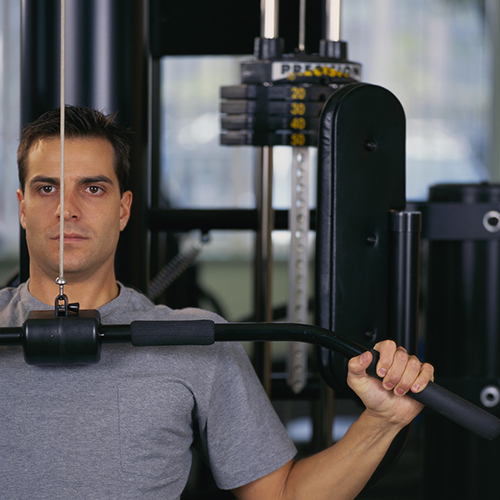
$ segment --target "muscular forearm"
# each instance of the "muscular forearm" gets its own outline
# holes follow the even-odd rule
[[[382,424],[380,420],[372,416],[368,412],[364,412],[338,443],[323,452],[297,462],[291,467],[282,496],[282,500],[316,499],[341,500],[354,499],[368,481],[385,454],[389,446],[401,427],[393,424]]]
[[[385,454],[391,443],[400,430],[411,422],[423,407],[411,398],[404,396],[408,391],[422,391],[432,378],[433,368],[429,365],[423,364],[390,341],[386,341],[378,345],[381,359],[377,365],[378,374],[383,378],[383,384],[366,374],[366,370],[372,359],[369,352],[350,360],[348,382],[364,403],[367,409],[353,425],[339,442],[325,451],[295,463],[290,462],[271,474],[235,490],[236,496],[241,500],[311,500],[331,499],[339,500],[354,499],[368,481]]]
[[[292,461],[267,476],[238,488],[232,491],[239,500],[338,500],[354,499],[370,478],[394,438],[401,429],[400,425],[389,423],[365,411],[339,442],[322,452],[297,462]]]

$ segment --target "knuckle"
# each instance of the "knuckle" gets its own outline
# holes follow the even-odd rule
[[[422,372],[424,372],[427,374],[428,374],[430,380],[434,380],[434,376],[435,370],[433,365],[426,363],[425,362],[422,366]]]
[[[434,366],[428,363],[423,363],[422,367],[426,370],[432,372],[430,373],[434,373]]]
[[[384,340],[377,343],[376,346],[377,347],[390,347],[396,349],[396,344],[393,340],[387,339],[389,340]]]
[[[398,348],[398,349],[395,354],[395,357],[398,362],[406,362],[408,358],[407,351],[402,348]]]
[[[408,365],[411,370],[414,371],[420,371],[422,366],[419,360],[415,356],[411,356],[408,361]]]

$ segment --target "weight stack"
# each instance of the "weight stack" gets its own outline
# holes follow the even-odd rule
[[[475,404],[500,417],[500,184],[479,184],[449,184],[437,185],[430,188],[429,201],[423,208],[423,236],[428,242],[428,271],[427,282],[425,359],[435,366],[437,382]],[[429,412],[424,412],[424,499],[448,500],[482,498],[500,498],[500,484],[497,476],[500,463],[500,441],[485,441],[452,423]]]
[[[221,117],[221,130],[220,141],[221,145],[238,146],[285,146],[302,147],[317,146],[319,119],[326,101],[337,90],[347,84],[359,82],[361,78],[361,64],[347,61],[347,44],[343,42],[332,42],[322,41],[319,54],[311,55],[300,52],[289,54],[282,54],[282,39],[257,38],[255,41],[254,58],[241,63],[241,85],[222,86],[220,107]]]

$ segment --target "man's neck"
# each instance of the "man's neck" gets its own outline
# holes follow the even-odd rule
[[[106,275],[102,280],[94,274],[91,279],[78,278],[66,275],[67,283],[64,287],[64,293],[68,298],[68,302],[73,303],[78,302],[81,309],[96,309],[116,298],[119,293],[119,288],[114,273]],[[56,297],[59,295],[59,288],[55,281],[50,279],[32,269],[30,271],[29,291],[35,298],[48,305],[54,305]]]

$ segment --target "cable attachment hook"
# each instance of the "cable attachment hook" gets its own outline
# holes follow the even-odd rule
[[[59,294],[55,300],[55,316],[68,316],[70,312],[72,312],[78,315],[80,306],[79,303],[68,303],[68,298],[64,292],[64,286],[67,282],[64,278],[58,277],[55,281],[59,288]]]
[[[68,316],[69,311],[68,310],[68,299],[64,292],[64,286],[67,282],[63,277],[57,277],[55,281],[59,288],[59,294],[55,300],[55,316]]]
[[[64,285],[68,283],[67,282],[64,278],[60,277],[57,277],[55,281],[56,283],[59,287],[59,296],[64,296]]]

